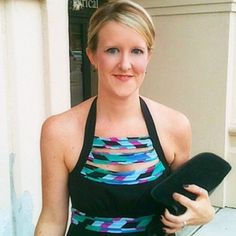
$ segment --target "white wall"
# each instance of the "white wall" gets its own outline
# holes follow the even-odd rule
[[[42,32],[44,39],[44,43],[43,47],[44,51],[44,78],[45,82],[46,102],[45,104],[48,114],[55,114],[64,111],[70,107],[70,90],[69,57],[69,47],[68,24],[68,12],[67,7],[68,1],[66,0],[61,1],[55,0],[51,0],[49,1],[45,0],[41,1],[42,19],[43,29],[42,27]]]
[[[9,131],[7,125],[8,124],[7,117],[7,102],[6,95],[7,81],[4,79],[6,75],[6,66],[5,62],[6,58],[6,51],[4,45],[6,42],[5,34],[6,28],[5,24],[4,5],[0,3],[0,63],[0,131],[1,129],[0,136],[0,194],[0,235],[3,235],[3,230],[2,225],[8,225],[9,231],[12,230],[12,225],[10,220],[11,218],[11,210],[9,207],[11,204],[10,180],[9,165],[10,145],[8,137],[9,135]]]
[[[67,1],[49,0],[0,0],[0,156],[0,235],[16,235],[25,236],[32,235],[41,207],[40,155],[39,148],[40,131],[42,123],[47,116],[69,109],[70,103],[69,57]],[[190,117],[193,128],[193,153],[207,150],[216,152],[229,161],[235,170],[236,164],[236,99],[235,95],[236,81],[236,30],[235,1],[219,0],[148,0],[142,1],[136,0],[148,9],[154,18],[158,34],[156,47],[143,89],[143,93],[183,112]],[[236,206],[236,194],[234,186],[236,175],[233,171],[213,197],[214,203],[218,205]]]
[[[236,180],[236,170],[235,172],[236,164],[236,12],[230,14],[230,27],[229,36],[230,40],[229,40],[228,71],[228,83],[227,92],[228,90],[227,103],[226,101],[227,106],[226,121],[227,121],[226,134],[226,153],[228,161],[232,164],[233,170],[226,183],[225,189],[225,193],[227,200],[227,205],[232,206],[236,206],[236,192],[235,188],[231,188],[233,187]]]
[[[26,236],[33,235],[34,226],[37,220],[41,206],[41,184],[39,142],[41,125],[47,116],[60,112],[70,107],[69,80],[68,36],[67,15],[67,1],[46,1],[24,0],[6,0],[0,2],[0,105],[0,193],[0,235],[15,235]]]
[[[151,64],[148,71],[148,75],[143,87],[142,92],[146,95],[158,101],[183,112],[188,116],[192,124],[193,138],[193,144],[192,155],[205,151],[210,151],[218,154],[229,161],[233,165],[233,170],[223,183],[212,196],[212,200],[215,205],[222,206],[236,206],[236,191],[228,186],[235,184],[236,176],[236,162],[235,149],[236,145],[235,136],[235,125],[236,109],[235,102],[236,84],[235,67],[236,63],[235,52],[236,34],[235,19],[236,1],[200,0],[196,1],[178,0],[148,0],[146,1],[135,1],[142,4],[150,13],[153,17],[157,32],[157,41]],[[230,126],[232,131],[231,137],[229,134]]]

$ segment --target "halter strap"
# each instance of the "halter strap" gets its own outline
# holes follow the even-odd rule
[[[91,105],[88,115],[85,127],[85,133],[84,137],[83,146],[80,155],[79,160],[71,174],[76,170],[77,173],[80,173],[86,161],[92,147],[94,135],[95,134],[96,116],[96,110],[97,98],[96,96]],[[169,171],[169,167],[165,158],[163,150],[161,146],[154,122],[148,107],[144,100],[140,97],[140,103],[142,112],[148,131],[148,132],[153,143],[153,145],[161,161],[165,167],[165,171],[168,175]]]
[[[167,173],[169,173],[170,169],[165,157],[164,152],[161,145],[160,140],[158,136],[154,122],[149,109],[147,105],[144,100],[140,97],[140,100],[141,108],[145,121],[148,131],[148,132],[153,143],[153,145],[160,159],[165,167]]]

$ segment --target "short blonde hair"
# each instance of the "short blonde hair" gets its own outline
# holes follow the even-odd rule
[[[95,52],[97,48],[98,42],[98,36],[99,32],[105,23],[113,21],[124,24],[133,29],[137,32],[143,37],[146,42],[148,48],[150,51],[153,47],[155,39],[155,28],[152,20],[150,16],[144,8],[138,4],[133,2],[129,0],[112,0],[98,8],[92,16],[90,20],[88,32],[88,39],[87,46],[91,51]]]

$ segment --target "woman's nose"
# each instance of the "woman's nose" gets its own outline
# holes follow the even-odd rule
[[[131,63],[132,65],[130,58],[128,54],[122,54],[120,60],[119,65],[119,69],[123,71],[126,71],[131,69]]]

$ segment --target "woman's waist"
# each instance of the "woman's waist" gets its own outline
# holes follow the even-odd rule
[[[81,175],[78,182],[79,186],[74,185],[70,185],[69,191],[72,203],[72,207],[87,212],[89,211],[94,212],[94,211],[106,213],[107,212],[111,212],[112,215],[114,211],[122,215],[126,215],[130,214],[139,215],[151,214],[155,210],[156,204],[150,193],[152,188],[159,183],[159,179],[149,182],[140,184],[132,185],[113,185],[102,183],[98,183],[82,177]]]
[[[107,216],[99,215],[91,215],[74,208],[72,208],[72,210],[71,223],[80,227],[83,227],[88,230],[97,232],[120,233],[126,233],[141,232],[145,231],[147,227],[152,220],[154,216],[154,214],[146,215],[139,215],[141,216],[135,215],[131,216],[131,215],[127,216],[123,215],[113,215]]]

